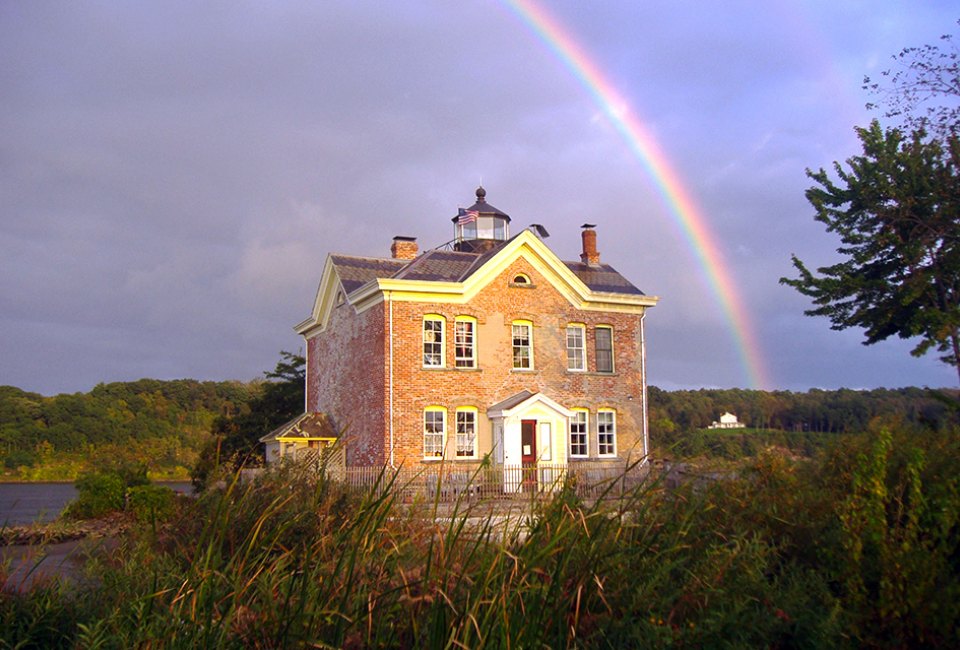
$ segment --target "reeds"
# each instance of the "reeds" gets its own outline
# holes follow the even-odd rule
[[[844,545],[830,537],[843,531],[828,503],[808,491],[824,484],[812,478],[799,479],[793,466],[767,463],[737,479],[667,490],[655,476],[627,490],[613,481],[601,497],[584,502],[570,483],[546,499],[490,504],[462,499],[442,508],[439,501],[400,503],[399,473],[382,470],[377,488],[358,491],[317,475],[310,478],[274,471],[247,485],[232,481],[222,489],[208,492],[156,527],[145,526],[116,552],[91,568],[96,580],[73,587],[46,585],[25,595],[0,595],[0,628],[5,647],[218,647],[229,648],[338,647],[527,648],[534,647],[812,647],[858,645],[857,613],[848,609],[828,558]],[[799,549],[798,540],[820,535],[824,550]],[[791,503],[792,513],[776,509],[781,503]],[[783,490],[780,500],[769,491]]]

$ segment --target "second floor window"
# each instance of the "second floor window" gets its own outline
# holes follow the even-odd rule
[[[581,325],[570,325],[566,329],[567,363],[568,370],[577,371],[581,371],[586,370],[586,363],[584,338],[585,328]]]
[[[513,369],[533,369],[532,333],[532,324],[520,322],[512,324]]]
[[[613,344],[612,328],[605,326],[596,327],[595,334],[595,349],[596,371],[604,373],[612,373],[614,369]]]
[[[437,316],[425,316],[423,322],[423,367],[444,367],[444,318]]]
[[[476,361],[476,323],[474,320],[465,318],[462,319],[458,318],[455,322],[454,336],[455,354],[455,365],[459,368],[475,368],[477,364]]]

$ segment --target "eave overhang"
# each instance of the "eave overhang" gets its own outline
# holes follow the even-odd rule
[[[593,291],[531,231],[523,231],[461,282],[414,280],[387,278],[373,279],[345,296],[347,302],[359,313],[387,300],[399,302],[428,302],[464,305],[521,256],[528,261],[577,309],[588,311],[610,311],[626,313],[640,313],[658,303],[659,297],[632,293]],[[308,338],[324,329],[335,301],[336,289],[341,288],[333,263],[328,255],[312,315],[294,327],[296,332]]]

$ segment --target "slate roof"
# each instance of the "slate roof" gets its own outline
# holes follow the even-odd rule
[[[590,265],[579,262],[564,261],[565,265],[582,281],[593,291],[623,293],[637,295],[644,295],[644,293],[608,264]]]
[[[467,277],[480,256],[474,253],[443,250],[431,250],[418,257],[403,269],[391,277],[397,279],[458,282],[462,277]]]
[[[373,258],[342,255],[332,255],[331,257],[344,290],[348,294],[376,278],[390,278],[411,263],[407,260],[401,260],[390,258]]]
[[[488,251],[480,253],[436,249],[427,251],[412,261],[387,258],[371,258],[340,255],[333,255],[332,260],[345,292],[349,294],[373,279],[384,278],[442,282],[463,282],[508,244],[508,240]],[[579,262],[563,261],[565,265],[592,291],[639,295],[645,294],[608,264],[590,265]]]

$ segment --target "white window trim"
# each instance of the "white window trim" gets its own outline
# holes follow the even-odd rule
[[[537,428],[537,444],[540,448],[538,455],[538,460],[542,461],[551,462],[553,458],[553,429],[552,422],[548,421],[538,421]]]
[[[568,424],[568,436],[569,454],[571,458],[589,458],[590,451],[589,448],[589,421],[590,419],[589,410],[584,408],[573,408],[572,411],[576,414],[582,414],[584,419],[583,422],[583,428],[584,446],[586,450],[586,454],[577,454],[573,452],[573,433],[572,429],[573,421],[573,417]]]
[[[456,440],[455,458],[460,459],[478,459],[479,415],[479,409],[475,407],[458,407],[455,412],[455,419],[454,423]],[[462,413],[471,413],[473,416],[473,442],[471,455],[460,455],[459,450],[460,446],[459,415]]]
[[[442,459],[446,448],[448,423],[447,413],[447,409],[443,407],[433,406],[424,409],[423,415],[422,442],[424,460],[428,460],[437,461]],[[440,413],[442,417],[441,444],[441,451],[440,455],[432,454],[427,453],[427,413]],[[434,432],[428,435],[436,435]]]
[[[512,370],[516,371],[527,372],[535,370],[534,353],[534,331],[533,322],[526,320],[516,320],[511,322],[511,333],[510,333],[512,360]],[[514,335],[513,328],[517,326],[523,326],[527,328],[528,335],[527,340],[527,347],[529,351],[529,367],[519,367],[515,365],[515,357],[513,356],[517,348],[513,343]]]
[[[567,325],[564,331],[565,336],[567,359],[567,370],[571,372],[586,372],[588,365],[586,349],[586,325],[579,323],[572,323]],[[581,367],[575,368],[570,366],[570,357],[569,332],[572,328],[580,331],[580,341],[581,345],[579,349],[581,353]]]
[[[476,318],[468,316],[459,316],[455,318],[454,329],[454,343],[455,357],[454,364],[455,368],[472,369],[478,368],[478,355],[477,344],[478,324]],[[457,328],[462,323],[469,323],[471,326],[472,339],[471,344],[471,357],[467,358],[457,357]],[[460,365],[459,361],[469,360],[470,365]]]
[[[443,316],[436,314],[427,314],[423,316],[421,327],[421,355],[422,367],[427,368],[444,368],[446,356],[446,320]],[[425,347],[428,342],[425,337],[426,331],[426,322],[440,322],[440,341],[439,364],[427,364]]]
[[[617,457],[617,421],[616,412],[614,409],[606,408],[598,409],[597,418],[597,427],[598,457],[604,458]],[[612,453],[601,453],[600,449],[601,443],[600,420],[601,414],[610,414],[611,416],[613,450]]]
[[[610,325],[597,325],[595,328],[595,337],[594,341],[595,353],[595,362],[599,359],[599,355],[596,352],[596,332],[600,330],[607,330],[610,334],[610,370],[601,370],[597,367],[597,373],[608,374],[614,374],[616,371],[615,350],[614,341],[614,328]]]

